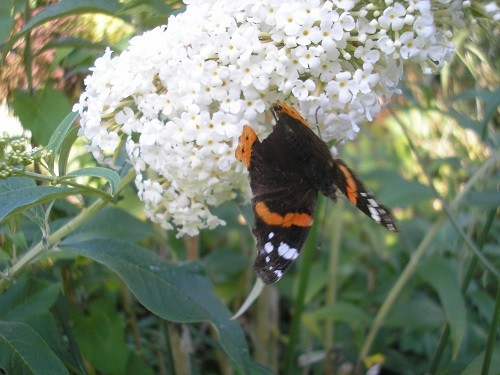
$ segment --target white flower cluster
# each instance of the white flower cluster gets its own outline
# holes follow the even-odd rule
[[[90,149],[98,160],[104,163],[124,139],[129,157],[137,173],[136,185],[149,217],[168,229],[177,228],[180,235],[196,235],[201,228],[212,228],[223,222],[211,213],[211,207],[235,198],[238,191],[247,189],[248,184],[243,166],[233,158],[237,140],[243,125],[251,124],[260,136],[270,131],[272,124],[267,109],[274,100],[287,100],[320,127],[323,140],[352,140],[358,131],[358,123],[366,119],[370,120],[380,111],[380,99],[393,93],[401,78],[404,59],[419,63],[426,73],[433,67],[439,68],[449,59],[453,49],[450,29],[458,7],[450,7],[452,0],[408,0],[377,2],[354,0],[191,0],[185,12],[169,19],[168,27],[160,27],[132,39],[127,50],[114,58],[109,50],[95,62],[92,75],[85,79],[86,89],[75,109],[81,113],[81,134],[90,140]]]

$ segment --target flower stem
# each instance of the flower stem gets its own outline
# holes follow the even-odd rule
[[[302,260],[302,265],[300,269],[296,295],[294,303],[294,309],[290,331],[289,341],[285,355],[284,364],[284,374],[291,374],[295,373],[294,366],[295,351],[299,336],[300,330],[302,313],[304,308],[304,302],[311,268],[313,261],[313,257],[316,240],[317,229],[318,225],[313,225],[312,229],[301,254]]]
[[[0,280],[0,294],[4,291],[10,283],[11,278],[15,276],[45,250],[57,244],[60,240],[79,227],[88,220],[109,203],[109,199],[98,198],[94,203],[52,234],[42,240],[26,253],[9,269],[4,272],[4,276]],[[120,191],[135,178],[135,173],[132,168],[121,181],[118,191]]]
[[[329,253],[328,274],[328,281],[326,291],[325,305],[328,306],[334,304],[337,299],[338,284],[338,265],[340,254],[340,250],[343,227],[342,213],[344,206],[344,199],[339,199],[333,209],[333,214],[331,215],[335,220],[335,225],[332,226],[332,245]],[[329,354],[334,349],[334,335],[335,329],[333,320],[327,320],[325,324],[324,347],[325,351],[327,354],[326,359],[330,358]],[[325,362],[325,368],[332,365],[331,361],[327,360]],[[333,373],[333,368],[332,371],[324,371],[327,373]]]

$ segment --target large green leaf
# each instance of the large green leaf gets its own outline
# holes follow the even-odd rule
[[[418,272],[422,279],[430,285],[437,293],[449,324],[452,342],[452,351],[454,359],[458,355],[465,333],[467,324],[465,304],[462,297],[457,277],[456,272],[445,259],[435,256],[419,266]]]
[[[36,282],[32,280],[29,281],[21,277],[5,291],[0,297],[0,319],[3,321],[25,321],[31,317],[48,311],[55,302],[60,290],[60,285],[41,281]]]
[[[80,255],[88,257],[110,268],[120,276],[141,303],[152,312],[165,319],[185,323],[207,321],[211,322],[217,329],[222,347],[228,355],[240,368],[246,374],[269,374],[270,372],[254,362],[250,356],[243,332],[237,322],[231,319],[231,314],[218,298],[209,281],[205,276],[199,263],[191,262],[173,264],[162,259],[153,253],[128,242],[112,239],[98,239],[81,242],[72,242],[71,238],[67,238],[61,245],[67,247]]]
[[[21,187],[17,189],[0,192],[0,222],[8,216],[22,211],[39,204],[56,199],[78,194],[84,191],[81,189],[63,187],[41,186],[31,186],[26,187]]]
[[[33,138],[37,143],[44,145],[48,144],[51,137],[55,130],[71,109],[69,101],[64,94],[60,91],[55,90],[48,85],[42,90],[37,92],[33,95],[24,91],[16,90],[13,94],[13,100],[11,105],[15,113],[19,118],[24,128],[31,130]]]
[[[99,299],[91,302],[85,312],[79,311],[75,311],[72,317],[74,333],[80,348],[86,360],[90,362],[92,366],[106,374],[115,374],[120,375],[125,373],[128,360],[130,353],[127,347],[122,318],[117,311],[113,301],[110,299]]]
[[[56,356],[41,336],[27,324],[20,322],[12,322],[0,321],[0,368],[4,369],[8,374],[31,375],[50,375],[69,374],[61,360]]]
[[[118,238],[124,241],[135,242],[140,241],[154,234],[152,227],[148,224],[139,220],[124,210],[112,207],[107,207],[99,212],[71,234],[71,242],[80,242],[92,239],[101,239]]]

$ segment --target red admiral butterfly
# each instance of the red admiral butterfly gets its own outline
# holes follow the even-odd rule
[[[257,240],[258,254],[253,265],[260,278],[268,285],[280,279],[298,256],[312,224],[318,191],[335,201],[337,188],[362,212],[391,231],[398,231],[389,209],[379,203],[341,159],[334,159],[328,147],[310,128],[308,123],[297,110],[282,102],[276,102],[271,109],[276,122],[272,132],[264,141],[260,142],[254,130],[249,126],[244,126],[235,155],[238,160],[244,163],[249,172],[251,188],[253,193],[252,204],[255,217],[253,232]]]

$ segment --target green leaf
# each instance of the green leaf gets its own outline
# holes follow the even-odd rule
[[[47,149],[52,150],[54,159],[57,154],[58,154],[63,143],[72,125],[78,117],[78,113],[74,112],[70,112],[61,122],[56,129],[52,135],[47,145]]]
[[[71,108],[69,101],[61,91],[54,90],[50,86],[46,86],[43,90],[37,92],[33,95],[23,91],[19,90],[14,91],[11,105],[15,113],[19,117],[24,129],[31,130],[34,140],[38,143],[44,145],[48,143],[58,124],[64,119]]]
[[[490,324],[491,324],[491,320],[493,315],[494,307],[494,299],[486,291],[480,290],[476,290],[467,294],[471,302],[477,310],[478,314],[482,318]]]
[[[243,373],[254,374],[270,374],[270,372],[254,362],[250,355],[243,331],[236,321],[230,320],[231,314],[218,298],[209,281],[203,274],[202,269],[199,263],[191,262],[171,264],[153,253],[128,242],[112,239],[99,239],[82,242],[72,243],[65,240],[61,245],[66,246],[80,255],[88,257],[110,268],[120,276],[136,297],[145,307],[162,318],[173,321],[185,323],[207,321],[211,322],[218,331],[221,345],[230,358],[239,366]]]
[[[109,182],[111,190],[112,195],[115,194],[118,187],[120,181],[120,177],[117,172],[108,168],[100,167],[91,167],[89,168],[85,168],[71,172],[62,177],[63,180],[69,177],[88,176],[103,178]]]
[[[421,329],[429,329],[441,327],[445,321],[445,317],[441,308],[437,304],[427,297],[419,297],[419,298],[408,300],[393,307],[391,311],[387,316],[385,320],[385,325],[390,327]]]
[[[19,189],[28,188],[35,188],[37,185],[32,179],[24,177],[11,177],[5,180],[0,180],[0,197],[1,193],[11,191],[19,191]],[[42,207],[38,206],[33,206],[28,209],[22,212],[22,215],[29,219],[35,223],[40,223],[40,220],[44,222],[45,212]],[[9,219],[9,226],[13,224],[19,219],[15,216],[11,216]],[[23,246],[22,248],[27,248]],[[0,211],[1,213],[1,206]]]
[[[29,208],[40,204],[52,200],[82,193],[82,189],[63,187],[39,186],[32,187],[24,187],[8,191],[0,192],[0,222],[10,215],[21,212]]]
[[[121,374],[125,373],[126,367],[128,361],[129,353],[126,343],[122,320],[111,299],[99,299],[91,302],[86,312],[76,311],[72,318],[73,322],[73,330],[80,348],[85,358],[96,368],[106,374]]]
[[[34,181],[32,179],[24,177],[12,177],[2,180],[0,180],[0,194],[2,193],[28,187],[35,187],[36,185]]]
[[[317,334],[320,334],[321,330],[319,323],[326,320],[331,321],[341,321],[346,323],[353,327],[367,327],[372,321],[371,317],[360,308],[350,303],[338,301],[332,304],[324,306],[311,312],[304,313],[302,318],[304,322],[311,330]]]
[[[456,118],[459,124],[464,127],[470,128],[476,131],[483,140],[486,134],[487,125],[496,114],[500,105],[500,88],[498,88],[494,91],[486,89],[475,89],[467,90],[452,98],[453,102],[467,100],[476,102],[478,100],[484,103],[482,107],[483,117],[479,121],[472,119],[468,116],[461,113],[453,109],[449,110],[448,114],[453,117]]]
[[[0,321],[0,367],[9,374],[38,375],[51,375],[68,374],[67,370],[60,359],[54,354],[42,337],[27,324],[19,322],[10,322]]]
[[[31,280],[29,281],[21,277],[5,291],[0,297],[0,319],[3,321],[25,321],[32,316],[47,312],[56,300],[61,287],[57,284],[53,284],[48,282]]]
[[[419,266],[418,272],[421,278],[427,283],[432,286],[439,296],[440,301],[446,316],[450,329],[453,350],[452,350],[454,359],[458,354],[463,340],[467,325],[465,304],[462,297],[459,284],[457,278],[456,272],[445,259],[435,256]]]
[[[14,24],[14,17],[12,13],[12,1],[0,1],[0,46],[2,45],[12,32]]]
[[[76,242],[80,242],[91,239],[101,239],[118,238],[124,241],[136,242],[146,239],[154,234],[153,228],[149,224],[139,220],[122,209],[111,207],[107,207],[99,212],[71,234],[67,241]]]
[[[62,176],[66,174],[69,157],[72,147],[78,137],[78,128],[73,126],[69,131],[64,139],[60,149],[58,165],[59,167],[59,175]]]
[[[460,375],[472,375],[483,374],[482,369],[484,357],[485,353],[483,352],[474,359],[466,368]],[[492,375],[500,375],[500,346],[496,346],[493,350],[489,371],[487,374]]]

